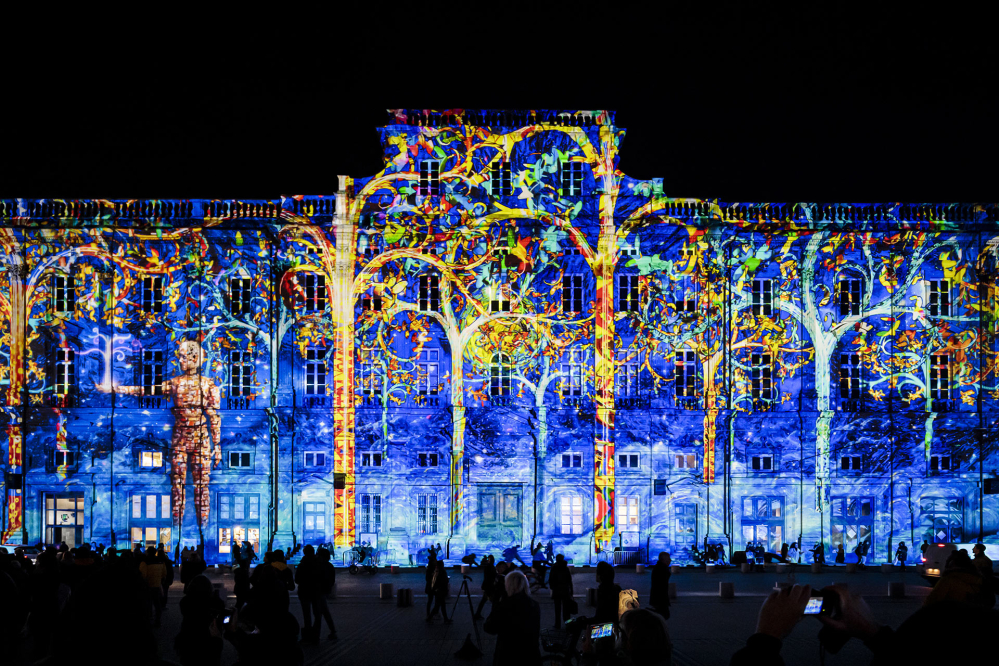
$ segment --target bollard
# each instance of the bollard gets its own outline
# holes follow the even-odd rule
[[[596,607],[597,603],[597,590],[594,588],[587,588],[586,593],[586,601],[587,605],[592,607]]]
[[[726,599],[730,599],[734,598],[734,583],[730,582],[725,582],[723,581],[719,583],[719,594],[720,598]]]
[[[668,598],[673,599],[677,599],[677,588],[676,583],[668,583]]]
[[[821,573],[822,569],[822,565],[819,563],[813,562],[810,569],[812,573]]]
[[[899,599],[905,597],[905,586],[904,582],[898,581],[891,581],[889,584],[889,598]]]
[[[636,564],[636,573],[639,574],[644,574],[645,572],[645,566],[646,565],[638,563],[640,564]]]
[[[852,574],[856,573],[858,568],[856,563],[846,563],[845,569],[847,574]]]
[[[706,565],[705,569],[707,574],[711,574],[715,573],[716,568],[715,565],[709,565],[711,564],[707,565]]]
[[[752,566],[750,563],[746,562],[745,563],[741,563],[740,568],[741,572],[744,573],[751,573],[752,571]]]
[[[397,603],[399,607],[407,607],[412,605],[412,592],[411,588],[400,588],[397,592]]]
[[[776,566],[776,573],[780,574],[783,573],[787,573],[788,567],[789,566],[785,563],[778,563]]]
[[[670,566],[671,575],[672,574],[678,574],[680,571],[680,566],[675,564]]]
[[[881,563],[881,573],[889,573],[889,574],[893,572],[894,567],[892,563]]]
[[[464,574],[469,574],[471,571],[471,566],[466,564],[462,564],[464,565],[461,565],[461,572],[464,576]]]
[[[390,599],[393,595],[393,583],[379,583],[379,598],[383,600]]]

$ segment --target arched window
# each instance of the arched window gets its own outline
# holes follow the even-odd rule
[[[495,396],[509,396],[511,392],[512,380],[512,371],[509,357],[503,353],[498,353],[492,356],[490,364],[490,395]]]

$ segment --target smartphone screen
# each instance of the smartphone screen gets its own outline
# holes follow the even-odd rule
[[[822,608],[824,599],[820,596],[818,597],[814,596],[809,598],[809,600],[804,611],[804,615],[820,615]]]
[[[231,619],[231,614],[226,613],[223,617],[222,623],[225,625],[229,624]]]
[[[605,638],[613,635],[613,623],[607,623],[605,624],[592,625],[591,630],[591,639]]]

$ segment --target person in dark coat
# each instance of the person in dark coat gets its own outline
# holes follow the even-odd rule
[[[331,552],[325,548],[319,548],[317,555],[318,564],[317,568],[318,576],[321,586],[320,593],[313,598],[313,611],[315,618],[314,634],[318,638],[321,628],[324,617],[330,632],[326,638],[333,641],[338,640],[336,629],[328,606],[327,597],[335,590],[336,576],[335,568],[331,561]]]
[[[488,555],[483,558],[481,563],[483,575],[481,587],[483,594],[482,598],[472,619],[482,619],[481,612],[489,598],[495,582],[496,576],[496,570],[493,556]]]
[[[605,561],[600,561],[596,569],[596,577],[598,582],[596,611],[593,620],[593,624],[608,623],[617,623],[618,618],[620,587],[614,583],[615,572],[611,564]]]
[[[225,610],[224,603],[218,595],[218,591],[213,589],[210,581],[205,575],[198,575],[185,586],[185,594],[179,604],[182,620],[180,632],[176,637],[174,646],[183,666],[196,665],[212,665],[216,666],[220,663],[223,641],[217,634],[220,627],[217,623],[215,632],[211,632],[211,624],[216,623]]]
[[[298,588],[298,596],[302,610],[303,622],[302,630],[303,636],[303,641],[311,641],[318,640],[318,634],[313,635],[312,626],[312,608],[314,598],[321,593],[321,582],[319,578],[318,560],[312,545],[306,545],[303,550],[303,556],[295,570],[294,580]]]
[[[558,554],[552,567],[549,579],[549,586],[551,590],[555,611],[555,628],[561,627],[563,615],[567,621],[572,616],[573,586],[572,575],[563,554]]]
[[[426,613],[428,620],[430,617],[431,609],[433,605],[434,597],[432,590],[432,583],[436,567],[437,559],[436,552],[432,547],[428,549],[428,561],[425,573],[425,592],[427,595]]]
[[[448,590],[449,580],[443,560],[437,560],[430,586],[431,590],[431,594],[435,602],[433,607],[426,619],[427,622],[432,622],[434,617],[439,609],[445,623],[450,623],[452,620],[446,616],[446,598]]]
[[[670,618],[669,584],[671,573],[671,559],[669,553],[661,552],[658,557],[658,561],[653,568],[651,576],[650,606],[666,619]]]
[[[497,636],[493,666],[539,666],[541,662],[540,647],[540,608],[537,602],[531,598],[529,584],[525,575],[519,571],[512,571],[505,576],[506,599],[493,607],[483,627],[486,632]]]
[[[845,551],[844,546],[841,542],[838,547],[835,558],[835,564],[839,565],[845,563]]]

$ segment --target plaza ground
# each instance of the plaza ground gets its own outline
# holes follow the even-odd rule
[[[340,641],[303,646],[306,664],[362,665],[369,666],[412,664],[430,665],[491,664],[495,638],[478,629],[484,657],[474,662],[462,662],[453,657],[469,633],[475,638],[467,600],[461,598],[453,624],[446,625],[438,618],[432,626],[425,623],[424,577],[421,571],[351,575],[338,567],[336,599],[330,602]],[[678,590],[668,625],[674,645],[674,664],[727,664],[730,657],[754,631],[758,611],[766,594],[779,581],[789,581],[789,576],[770,573],[743,574],[732,570],[708,575],[702,570],[686,569],[671,577]],[[796,573],[796,582],[820,587],[835,582],[844,583],[866,598],[880,622],[896,628],[921,605],[930,588],[911,566],[906,574],[871,571],[846,575],[845,570],[828,567],[822,574]],[[817,621],[806,617],[785,642],[782,654],[787,663],[818,663]],[[172,641],[180,626],[179,602],[183,588],[176,582],[170,592],[169,604],[158,633],[162,658],[176,660]],[[638,574],[632,569],[617,569],[616,580],[624,589],[636,589],[644,606],[648,602],[650,573]],[[827,665],[867,663],[871,655],[858,641],[851,641],[838,655],[826,655]],[[593,612],[585,603],[586,587],[595,587],[595,568],[574,568],[574,585],[582,613]],[[394,600],[379,600],[379,583],[392,583],[395,590],[406,586],[413,590],[414,606],[399,608]],[[541,606],[543,629],[554,624],[554,609],[546,589],[533,594]],[[226,591],[228,607],[233,605],[232,575],[209,570],[209,577]],[[888,598],[888,581],[905,581],[906,598]],[[720,581],[734,582],[736,598],[725,601],[717,596]],[[474,604],[480,599],[481,572],[473,568],[470,586]],[[236,652],[226,643],[222,664],[235,664]],[[292,593],[291,610],[301,623],[301,609],[296,593]],[[451,569],[452,590],[457,591],[462,579],[459,570]],[[451,597],[448,608],[453,610],[456,599]]]

